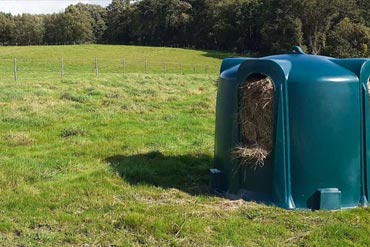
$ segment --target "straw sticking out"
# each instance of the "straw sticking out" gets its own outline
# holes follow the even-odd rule
[[[240,110],[239,115],[242,141],[241,145],[237,147],[233,150],[232,154],[235,159],[239,159],[242,165],[250,165],[256,167],[263,167],[266,159],[272,150],[273,144],[273,101],[274,91],[273,84],[271,79],[262,75],[253,75],[240,87],[241,93]]]

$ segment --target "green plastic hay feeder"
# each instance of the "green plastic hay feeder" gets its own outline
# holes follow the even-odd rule
[[[211,171],[211,190],[231,197],[271,204],[288,209],[335,210],[367,205],[370,191],[370,136],[368,83],[370,74],[370,59],[340,59],[304,54],[299,47],[293,47],[288,54],[266,57],[258,59],[250,58],[237,58],[225,59],[222,64],[217,100],[215,149],[215,167]],[[238,117],[241,87],[249,77],[256,74],[261,74],[271,78],[274,85],[274,106],[273,149],[263,167],[254,168],[240,165],[240,160],[232,158],[231,151],[242,141]]]

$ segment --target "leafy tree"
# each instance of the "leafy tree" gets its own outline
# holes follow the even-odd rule
[[[62,20],[59,20],[61,16],[60,14],[51,14],[53,15],[48,15],[44,16],[45,29],[44,38],[44,42],[49,43],[58,43],[58,42],[62,35],[61,32],[62,31],[57,29],[59,29],[59,22]]]
[[[13,17],[10,14],[0,13],[0,45],[4,44],[7,45],[12,43],[15,37],[14,36],[13,30],[15,29],[15,25]]]
[[[190,11],[192,6],[188,3],[180,0],[144,0],[139,2],[135,5],[134,18],[135,35],[136,41],[142,44],[163,45],[184,43],[186,30],[191,19]]]
[[[90,15],[84,11],[80,11],[77,7],[73,6],[69,6],[64,13],[55,14],[45,17],[45,41],[49,43],[55,43],[60,44],[67,43],[85,43],[94,42],[95,40],[93,29],[92,25],[93,21]]]
[[[91,16],[87,13],[78,9],[78,7],[72,5],[72,6],[68,7],[64,13],[63,16],[67,25],[64,27],[68,30],[67,34],[70,35],[66,37],[66,42],[68,40],[80,43],[93,42],[94,38],[93,25],[92,27],[93,20]]]
[[[333,30],[331,30],[328,36],[327,45],[326,49],[323,51],[328,55],[338,57],[365,57],[369,56],[370,38],[370,28],[362,24],[358,23],[353,23],[349,18],[345,18],[335,26]]]
[[[369,15],[370,5],[370,1],[368,0],[357,0],[355,1],[355,5],[354,7],[355,11],[359,12],[361,17],[360,21],[359,19],[358,21],[369,27],[370,27],[370,20]]]
[[[304,47],[303,30],[302,22],[299,16],[299,14],[302,9],[301,1],[295,0],[265,0],[262,6],[263,23],[261,28],[262,44],[263,44],[262,53],[280,53],[285,52],[295,45],[299,45]]]
[[[89,20],[91,21],[91,25],[93,30],[94,37],[94,41],[99,43],[103,41],[103,35],[107,27],[105,19],[107,14],[107,10],[104,8],[98,5],[86,4],[79,3],[73,6],[82,14],[82,12],[90,17]]]
[[[259,17],[261,2],[257,0],[235,0],[227,2],[222,2],[218,4],[216,9],[217,17],[213,26],[212,29],[218,49],[227,50],[232,50],[238,52],[242,52],[248,50],[248,49],[257,50],[258,48],[260,37],[258,30],[261,23]]]
[[[306,40],[309,52],[316,54],[320,54],[326,43],[327,36],[334,24],[334,21],[339,15],[340,0],[303,0],[302,3],[304,12],[303,10],[301,16],[303,25],[304,35],[305,40]]]
[[[107,6],[107,11],[106,18],[107,28],[104,34],[104,39],[109,43],[119,44],[128,42],[130,39],[130,29],[132,28],[131,23],[131,8],[129,2],[122,0],[113,0],[111,4]]]
[[[213,28],[215,23],[216,23],[218,14],[216,9],[219,2],[218,0],[184,0],[188,3],[193,7],[189,10],[192,19],[187,30],[187,36],[186,40],[187,44],[191,44],[195,47],[203,49],[218,49],[217,42]]]
[[[14,17],[14,42],[18,44],[24,45],[39,44],[43,42],[44,30],[44,24],[43,19],[41,16],[26,14],[21,14],[23,15],[18,15]]]

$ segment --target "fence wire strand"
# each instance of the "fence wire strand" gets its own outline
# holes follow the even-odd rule
[[[52,73],[64,76],[71,74],[96,74],[97,76],[100,74],[118,74],[141,73],[152,73],[175,74],[206,74],[217,73],[219,69],[219,66],[197,63],[185,63],[173,61],[155,61],[140,59],[118,59],[96,58],[92,59],[62,58],[45,59],[29,58],[0,58],[0,72],[3,74],[13,73],[16,79],[18,74],[39,73]]]

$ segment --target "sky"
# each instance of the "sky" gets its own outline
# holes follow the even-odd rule
[[[38,14],[57,13],[62,11],[68,6],[72,4],[76,4],[80,2],[82,3],[97,4],[105,7],[106,6],[111,3],[111,0],[0,0],[0,12],[4,12],[8,13],[17,14],[27,13],[34,14]]]

